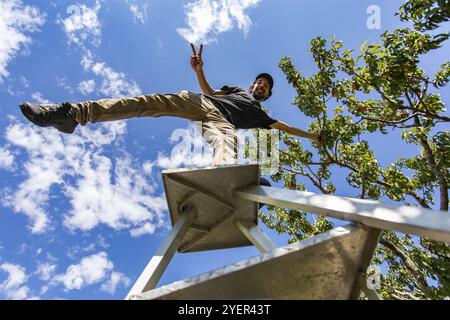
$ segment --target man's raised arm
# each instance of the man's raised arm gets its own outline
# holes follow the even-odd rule
[[[320,135],[316,133],[307,132],[297,128],[291,126],[281,121],[278,121],[274,123],[269,126],[274,129],[278,129],[287,133],[290,134],[300,137],[302,137],[310,139],[320,144],[322,143],[321,139],[322,140]]]
[[[200,88],[204,94],[214,95],[224,93],[220,90],[216,90],[211,87],[206,79],[206,78],[203,71],[203,63],[202,56],[203,46],[201,43],[200,48],[198,53],[197,55],[196,50],[193,44],[191,44],[191,47],[193,52],[193,56],[191,56],[190,63],[197,76]]]

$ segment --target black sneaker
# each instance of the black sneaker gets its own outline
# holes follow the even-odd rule
[[[20,104],[20,108],[23,114],[28,120],[37,125],[43,127],[53,127],[64,133],[70,134],[73,133],[78,123],[74,118],[74,112],[72,104],[68,102],[65,102],[61,104],[38,104],[24,103]]]
[[[262,177],[260,177],[260,181],[259,184],[263,186],[266,186],[271,187],[271,183],[266,179]],[[257,204],[259,205],[259,209],[260,209],[266,205],[266,204],[261,203]]]

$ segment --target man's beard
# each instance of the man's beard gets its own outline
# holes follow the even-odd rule
[[[254,90],[252,91],[252,95],[256,100],[260,101],[258,100],[263,100],[265,97],[264,93],[260,90]]]

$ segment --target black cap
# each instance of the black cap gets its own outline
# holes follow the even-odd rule
[[[264,78],[268,80],[269,81],[270,89],[272,89],[274,84],[274,81],[271,75],[267,73],[262,73],[258,75],[255,79],[256,82],[259,78]]]

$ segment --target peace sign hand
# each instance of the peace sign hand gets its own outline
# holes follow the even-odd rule
[[[195,72],[199,72],[202,71],[203,65],[202,54],[203,48],[203,44],[200,45],[199,53],[197,54],[195,47],[191,42],[191,46],[193,54],[190,59],[190,63],[192,67]]]

